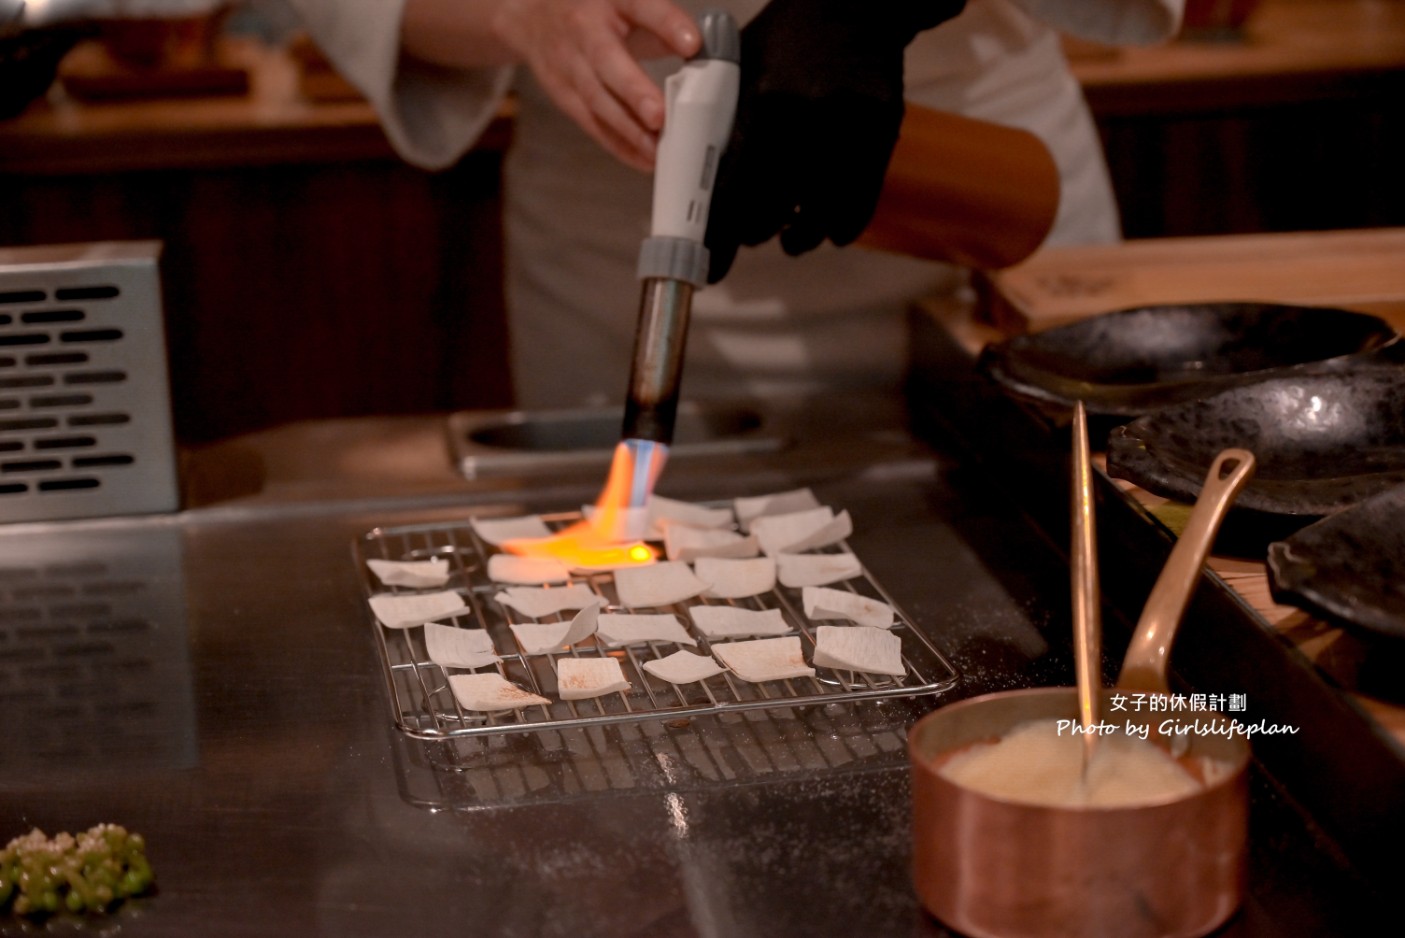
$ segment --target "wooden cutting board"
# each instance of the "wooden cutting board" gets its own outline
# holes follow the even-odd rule
[[[979,314],[1006,335],[1037,331],[1101,313],[1149,304],[1240,300],[1334,306],[1378,314],[1405,332],[1405,228],[1133,240],[1114,245],[1060,247],[1043,249],[1021,264],[987,275]]]

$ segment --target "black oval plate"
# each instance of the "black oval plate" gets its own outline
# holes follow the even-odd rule
[[[1375,316],[1333,308],[1245,302],[1159,305],[1120,310],[989,346],[980,354],[979,367],[1013,395],[1047,407],[1070,410],[1078,399],[1084,401],[1090,415],[1132,417],[1258,380],[1273,369],[1340,363],[1389,344],[1400,337],[1386,322]]]
[[[1108,440],[1108,472],[1154,493],[1192,503],[1215,456],[1226,447],[1242,447],[1256,454],[1257,472],[1237,498],[1233,512],[1296,518],[1303,524],[1335,512],[1405,482],[1405,364],[1382,362],[1321,374],[1300,373],[1266,379],[1142,417],[1114,430]]]
[[[1405,485],[1395,487],[1300,530],[1286,540],[1269,544],[1268,563],[1271,592],[1277,602],[1298,606],[1348,627],[1405,642]]]

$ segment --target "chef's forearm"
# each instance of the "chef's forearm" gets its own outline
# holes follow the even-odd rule
[[[504,18],[510,15],[518,0],[406,0],[401,25],[401,42],[406,53],[425,62],[447,66],[467,68],[509,64],[518,58],[502,37]]]

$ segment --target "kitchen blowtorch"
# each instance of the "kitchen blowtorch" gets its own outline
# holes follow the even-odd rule
[[[726,12],[708,11],[700,19],[703,49],[664,82],[666,114],[656,162],[650,234],[641,246],[638,269],[642,291],[622,434],[600,504],[611,508],[596,513],[594,527],[607,540],[640,539],[646,528],[645,506],[667,458],[674,431],[692,295],[707,282],[708,254],[704,241],[717,169],[735,115],[740,77],[740,38],[735,21]],[[1041,138],[1028,131],[908,103],[874,216],[857,243],[864,247],[987,270],[1003,268],[1024,260],[1043,243],[1053,226],[1061,198],[1058,166]]]
[[[615,460],[628,460],[628,491],[622,516],[612,525],[616,539],[642,537],[646,502],[663,467],[673,436],[693,292],[706,284],[710,256],[704,242],[717,168],[732,129],[740,80],[740,38],[735,20],[723,11],[705,11],[699,19],[702,49],[664,82],[665,120],[657,151],[650,233],[641,246],[638,264],[641,298],[621,439]]]

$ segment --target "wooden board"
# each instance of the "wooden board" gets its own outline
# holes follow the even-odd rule
[[[85,42],[76,47],[62,62],[58,75],[68,95],[78,101],[97,102],[173,98],[207,98],[213,96],[243,96],[249,93],[251,80],[248,69],[240,65],[227,63],[213,53],[208,59],[194,60],[174,66],[138,67],[116,61],[99,42]]]
[[[1045,248],[1023,263],[989,275],[980,315],[1006,335],[1037,331],[1113,310],[1160,303],[1246,300],[1337,306],[1381,315],[1405,332],[1405,229],[1389,229],[1134,240],[1115,245]]]

